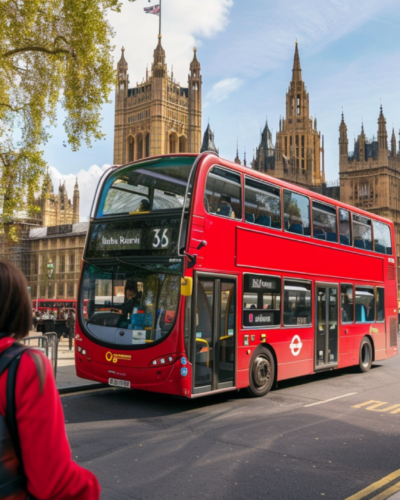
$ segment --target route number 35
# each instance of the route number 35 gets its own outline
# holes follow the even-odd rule
[[[153,229],[154,237],[152,244],[152,248],[165,248],[169,246],[168,229]]]

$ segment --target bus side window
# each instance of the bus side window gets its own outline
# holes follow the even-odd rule
[[[391,241],[390,228],[388,225],[378,221],[373,220],[374,239],[375,247],[375,251],[379,253],[392,255],[392,246]]]
[[[241,200],[241,176],[235,172],[216,167],[210,170],[207,179],[204,197],[204,205],[207,212],[229,218],[238,219],[242,219]]]
[[[284,310],[283,321],[284,325],[295,325],[302,326],[311,324],[311,284],[312,283],[294,280],[284,280]]]
[[[354,307],[353,296],[353,286],[348,284],[341,284],[341,319],[342,323],[353,323],[353,311]]]
[[[307,236],[311,235],[310,226],[310,201],[308,197],[290,191],[284,190],[284,213],[285,229],[290,232]]]
[[[355,307],[356,321],[357,323],[374,322],[375,301],[374,288],[372,287],[356,287],[355,298]]]
[[[263,226],[281,229],[281,209],[280,190],[278,187],[258,182],[252,179],[246,178],[245,183],[245,220],[248,222]]]
[[[268,326],[281,325],[281,278],[274,276],[268,276],[257,274],[245,274],[244,278],[243,295],[243,327],[255,327],[262,328]]]
[[[384,297],[384,288],[380,287],[376,287],[376,321],[380,322],[384,321],[385,316]]]
[[[363,249],[368,250],[372,250],[372,229],[371,227],[372,223],[371,219],[355,214],[353,214],[353,239],[354,247]]]
[[[335,207],[314,201],[313,201],[312,205],[313,217],[313,237],[319,239],[327,241],[336,242],[336,244],[338,240],[337,231],[336,211]]]
[[[351,231],[350,212],[339,207],[339,232],[340,244],[345,245],[351,245],[352,243]]]

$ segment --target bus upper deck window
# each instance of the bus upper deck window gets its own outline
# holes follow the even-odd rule
[[[372,238],[371,219],[355,214],[353,214],[353,241],[354,247],[363,249],[368,250],[372,250]]]
[[[248,222],[263,226],[281,229],[281,211],[280,188],[250,179],[246,177],[245,192],[245,220]]]
[[[308,197],[294,192],[284,190],[284,211],[285,229],[290,232],[307,236],[310,236],[310,202]]]
[[[343,245],[347,245],[351,246],[352,243],[351,230],[350,212],[339,207],[339,229],[340,243]]]
[[[387,224],[374,220],[373,219],[374,239],[375,247],[375,251],[379,253],[392,255],[392,246],[391,241],[390,228]]]
[[[315,238],[333,242],[338,242],[337,230],[336,211],[335,207],[314,201],[313,202],[312,206],[313,214],[313,237]]]
[[[221,216],[234,219],[242,219],[241,200],[241,179],[240,175],[232,171],[224,169],[214,166],[208,174],[204,196],[204,204],[207,212]]]

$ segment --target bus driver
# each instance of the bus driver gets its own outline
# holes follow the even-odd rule
[[[134,308],[140,306],[140,300],[138,292],[138,286],[136,281],[132,280],[127,280],[125,287],[125,301],[121,308],[121,313],[126,316],[129,314],[132,314]]]

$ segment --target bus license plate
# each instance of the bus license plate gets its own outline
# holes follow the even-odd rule
[[[109,385],[112,386],[120,387],[129,388],[131,387],[131,383],[129,381],[116,379],[112,378],[109,378]]]

